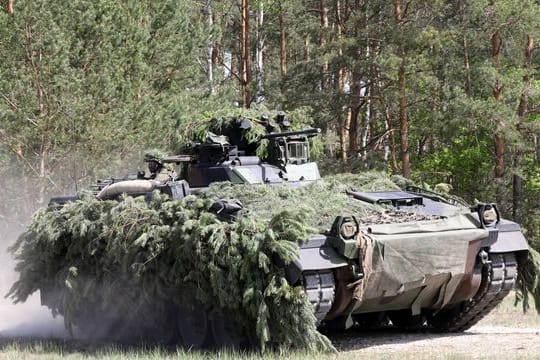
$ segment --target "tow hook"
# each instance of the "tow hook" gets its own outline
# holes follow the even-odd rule
[[[364,277],[364,273],[360,270],[358,266],[354,264],[350,265],[350,267],[352,272],[354,281],[351,283],[347,284],[346,288],[348,289],[352,289],[353,288],[361,282]]]
[[[478,257],[480,261],[483,265],[489,264],[492,262],[489,260],[489,256],[488,254],[485,250],[482,250],[478,253]]]

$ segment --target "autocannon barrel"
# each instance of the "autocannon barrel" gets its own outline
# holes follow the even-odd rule
[[[321,133],[321,129],[319,128],[312,128],[308,129],[295,131],[288,131],[275,133],[271,133],[264,136],[262,138],[269,139],[281,138],[295,136],[300,136],[302,135],[310,137],[319,135]]]

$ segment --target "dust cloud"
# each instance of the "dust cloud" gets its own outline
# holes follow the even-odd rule
[[[78,183],[84,188],[86,184],[82,181],[93,181],[95,177],[93,164],[85,163],[85,157],[79,157],[75,154],[72,158],[65,158],[63,171],[67,173],[76,168],[79,175],[60,177],[48,183],[43,192],[39,189],[44,187],[42,180],[29,177],[20,177],[20,171],[16,163],[6,167],[0,167],[0,220],[0,340],[24,337],[37,338],[73,338],[65,328],[62,316],[53,317],[50,310],[41,304],[39,291],[36,292],[23,303],[13,304],[12,300],[5,298],[14,282],[18,279],[18,275],[14,269],[15,261],[8,249],[16,240],[30,222],[32,214],[40,207],[38,198],[46,202],[50,197],[74,193],[78,187],[73,184]],[[111,160],[108,164],[109,168],[104,168],[105,174],[127,174],[126,169],[133,171],[133,164],[140,165],[139,153],[135,153],[124,159]],[[75,329],[74,337],[78,339],[87,337]],[[99,324],[102,319],[95,319]],[[58,173],[63,173],[61,168]],[[77,167],[72,164],[77,163]]]
[[[0,221],[0,338],[18,338],[22,337],[41,338],[65,338],[70,336],[65,329],[62,317],[58,316],[55,319],[48,308],[41,306],[39,292],[36,292],[23,303],[15,304],[9,299],[4,298],[14,282],[17,280],[18,276],[14,269],[15,263],[11,255],[8,251],[8,247],[12,244],[23,230],[19,223],[15,224],[9,221]],[[31,218],[29,214],[27,219],[22,221],[27,221]]]

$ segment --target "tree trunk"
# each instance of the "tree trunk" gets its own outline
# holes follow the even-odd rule
[[[410,154],[409,149],[408,128],[409,128],[407,111],[408,103],[406,92],[406,75],[405,60],[402,58],[398,73],[399,110],[400,136],[402,171],[402,175],[406,178],[410,178],[411,169],[410,166]],[[404,21],[408,16],[410,1],[407,1],[403,7],[401,0],[394,0],[394,17],[398,25]]]
[[[361,99],[365,92],[362,86],[362,75],[359,66],[356,64],[352,64],[350,84],[351,99],[350,110],[351,116],[349,130],[349,152],[357,156],[359,155],[360,145],[360,131],[359,120],[361,109],[364,104]],[[358,42],[357,48],[355,50],[357,59],[360,59],[364,56],[369,59],[369,39],[366,39],[367,46],[366,49],[362,48],[361,42]],[[352,35],[355,38],[360,38],[361,28],[362,27],[361,16],[359,16],[354,22],[354,30]],[[367,128],[369,126],[362,126],[364,133],[362,146],[365,154],[365,135],[368,133]],[[350,11],[360,11],[358,2],[350,5],[354,6]],[[367,124],[369,124],[369,119],[366,115]],[[362,157],[365,162],[365,156]]]
[[[406,79],[405,66],[403,61],[399,69],[399,105],[400,138],[401,149],[402,171],[402,175],[406,178],[410,178],[411,173],[410,162],[409,142],[408,135],[408,128],[409,126],[408,121],[407,110]]]
[[[385,130],[387,133],[387,139],[385,142],[385,160],[386,162],[390,161],[390,164],[393,174],[397,174],[399,171],[396,152],[396,144],[394,134],[393,127],[390,114],[390,110],[388,106],[385,106],[384,117]]]
[[[46,180],[47,172],[47,160],[51,144],[50,136],[48,136],[50,130],[49,125],[51,120],[50,113],[50,106],[46,102],[46,98],[44,94],[44,87],[42,83],[40,72],[41,63],[43,59],[43,53],[41,48],[35,49],[34,35],[30,25],[25,25],[25,45],[26,59],[32,70],[33,84],[37,105],[37,115],[43,123],[38,152],[36,154],[35,163],[33,159],[25,159],[28,164],[40,179]],[[47,186],[43,180],[39,189],[39,194],[37,200],[39,204],[44,204]],[[23,152],[21,148],[20,157],[24,159]]]
[[[209,42],[207,45],[207,56],[206,60],[207,66],[207,73],[208,89],[210,96],[215,94],[213,74],[214,68],[214,41],[211,35]],[[212,0],[205,0],[205,7],[204,9],[207,20],[210,35],[212,33],[214,26],[212,8]]]
[[[340,160],[344,161],[346,160],[348,155],[347,152],[347,135],[346,124],[347,120],[348,119],[344,118],[343,114],[340,114],[338,124],[339,122],[339,127],[338,132],[339,130],[340,150]]]
[[[263,32],[264,18],[264,13],[263,2],[259,2],[259,8],[257,14],[257,29],[256,33],[257,37],[256,60],[257,66],[257,87],[256,104],[259,104],[263,102],[265,98],[264,96],[265,92],[264,85],[264,43],[265,41]]]
[[[304,46],[304,57],[306,62],[309,62],[311,59],[310,41],[310,37],[308,34],[305,39]]]
[[[525,49],[525,73],[523,77],[523,89],[520,98],[520,102],[518,108],[518,118],[517,129],[522,139],[525,136],[524,131],[524,123],[529,110],[529,95],[531,80],[530,71],[532,64],[532,53],[534,46],[533,38],[531,36],[527,36],[527,41]],[[523,178],[521,172],[522,168],[523,154],[522,144],[518,144],[514,159],[515,172],[513,176],[513,205],[512,209],[514,221],[519,222],[521,221],[521,205],[523,193]]]
[[[363,163],[364,169],[369,167],[368,161],[368,157],[369,153],[367,148],[368,144],[372,143],[373,139],[372,125],[374,120],[373,115],[370,108],[369,100],[363,104],[368,104],[365,108],[365,114],[361,117],[365,120],[362,123],[362,128],[360,136],[361,136],[361,145],[362,151],[361,156]]]
[[[402,0],[394,0],[394,15],[396,22],[400,23],[400,22],[404,21],[407,17],[409,12],[409,8],[411,1],[411,0],[406,1],[405,5],[403,8],[401,1]]]
[[[5,8],[5,12],[9,14],[12,14],[14,10],[14,7],[13,0],[6,0]]]
[[[472,84],[470,68],[469,51],[467,40],[464,34],[463,42],[464,56],[465,78],[465,90],[467,95],[471,96],[472,94]]]
[[[498,204],[503,204],[505,196],[504,176],[505,172],[505,146],[503,134],[505,126],[504,120],[498,117],[495,119],[496,127],[496,132],[494,137],[495,155],[495,173],[494,173],[496,188],[496,196]],[[492,54],[492,60],[497,70],[501,70],[500,56],[502,47],[502,40],[498,31],[491,36]],[[502,102],[503,92],[503,85],[500,79],[497,79],[493,91],[493,95],[496,103],[499,104]]]
[[[339,110],[342,114],[340,117],[342,120],[340,132],[341,159],[345,161],[348,156],[348,150],[347,150],[349,135],[349,129],[351,118],[351,110],[349,106],[344,106]],[[343,29],[341,2],[336,0],[334,5],[337,33],[337,42],[340,44],[342,39],[344,30]],[[344,66],[340,65],[337,71],[337,84],[336,94],[340,97],[345,96],[346,74],[346,70]],[[338,51],[338,56],[343,57],[343,51],[340,45]]]
[[[250,54],[249,47],[249,19],[248,0],[241,0],[241,76],[242,98],[242,104],[244,108],[249,108],[251,100],[249,89],[250,74],[249,71],[250,66],[249,65]]]
[[[502,119],[496,120],[497,124],[495,139],[495,177],[498,179],[503,179],[505,171],[504,152],[504,142],[503,133],[505,125]],[[496,102],[499,103],[502,101],[502,93],[503,87],[499,79],[495,85],[494,92],[494,97]]]
[[[463,32],[463,51],[464,57],[465,81],[465,90],[467,95],[471,96],[472,92],[472,85],[470,69],[470,58],[469,47],[466,32]],[[459,0],[457,6],[458,8],[459,16],[462,27],[465,27],[465,17],[464,4],[463,0]]]
[[[39,176],[42,180],[46,178],[46,167],[48,151],[48,142],[44,133],[41,138],[41,141],[39,153]],[[38,199],[38,203],[42,205],[45,203],[46,185],[42,184],[40,186]]]
[[[286,76],[287,70],[287,41],[285,25],[284,20],[284,11],[280,3],[279,21],[280,35],[280,67],[282,79]]]
[[[326,7],[325,0],[320,0],[319,5],[320,16],[321,26],[320,38],[319,40],[321,49],[325,49],[326,43],[325,35],[327,32],[329,27],[328,12],[328,8]],[[321,87],[324,91],[328,86],[328,76],[329,64],[325,59],[322,66]]]
[[[350,110],[351,116],[349,130],[349,152],[352,154],[357,154],[359,150],[359,131],[358,120],[360,112],[361,106],[360,94],[361,90],[361,86],[360,75],[355,71],[352,76],[351,93],[351,103]]]
[[[536,134],[532,134],[532,136],[534,147],[534,160],[536,165],[539,166],[540,166],[540,137]]]

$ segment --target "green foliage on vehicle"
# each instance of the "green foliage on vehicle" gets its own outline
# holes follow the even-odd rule
[[[332,350],[329,340],[317,331],[313,309],[302,286],[293,286],[285,281],[284,265],[298,258],[298,246],[313,234],[328,231],[335,217],[342,213],[353,214],[366,221],[375,220],[384,215],[386,208],[353,200],[344,192],[351,189],[366,190],[398,189],[397,185],[380,173],[367,173],[361,176],[351,174],[330,177],[300,188],[236,185],[225,183],[214,184],[199,197],[189,196],[180,201],[171,201],[156,193],[149,204],[142,198],[125,197],[122,201],[101,201],[86,193],[81,194],[81,199],[58,208],[53,207],[43,208],[35,214],[29,227],[12,249],[18,260],[16,269],[21,275],[9,293],[15,301],[25,301],[30,294],[42,288],[55,295],[47,301],[53,312],[63,314],[68,328],[96,318],[117,319],[125,326],[140,330],[141,339],[151,328],[154,335],[167,330],[167,308],[171,301],[178,306],[188,303],[201,303],[207,308],[220,308],[234,314],[246,331],[256,334],[262,347],[301,348],[312,350]],[[247,209],[237,221],[224,221],[209,210],[214,200],[238,198]]]

